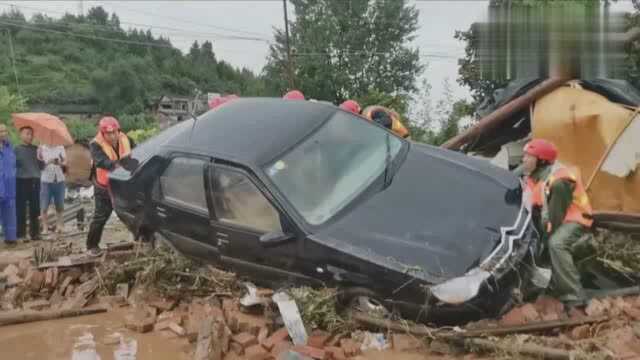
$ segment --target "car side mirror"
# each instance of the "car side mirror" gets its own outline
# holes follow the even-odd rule
[[[273,231],[275,232],[270,232],[263,235],[259,238],[260,243],[264,246],[276,246],[283,243],[293,240],[295,237],[295,235],[289,233],[285,233],[281,231]]]

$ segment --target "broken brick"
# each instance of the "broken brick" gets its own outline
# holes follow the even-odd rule
[[[39,291],[42,287],[44,283],[45,277],[43,273],[39,271],[35,270],[33,270],[28,273],[25,279],[25,282],[28,287],[33,291]]]
[[[623,298],[619,297],[615,298],[610,301],[611,305],[610,314],[613,316],[618,316],[624,313],[625,309],[630,307],[630,305],[625,302]]]
[[[293,344],[290,341],[284,340],[275,344],[271,350],[271,354],[278,359],[280,355],[288,351],[293,348]]]
[[[561,302],[554,298],[547,296],[540,296],[533,305],[536,310],[543,320],[548,321],[552,321],[561,319],[564,315],[565,310],[564,306]]]
[[[235,336],[232,337],[232,341],[241,345],[243,349],[245,349],[250,346],[258,344],[256,336],[246,332],[235,335]]]
[[[142,311],[135,311],[137,312],[128,314],[125,318],[125,327],[130,330],[140,333],[144,333],[148,332],[152,330],[155,322],[153,317],[149,316],[146,312]]]
[[[257,339],[258,343],[261,344],[265,342],[269,335],[269,329],[266,327],[262,327],[264,328],[261,328],[258,334]]]
[[[576,340],[581,340],[590,337],[590,329],[589,325],[583,325],[581,326],[575,327],[571,332],[571,339]]]
[[[158,331],[168,329],[171,324],[175,324],[179,326],[182,325],[182,318],[180,315],[172,314],[173,315],[169,317],[165,317],[161,319],[160,320],[160,316],[154,327],[154,331]]]
[[[98,302],[103,305],[105,305],[109,307],[116,307],[125,304],[125,300],[122,297],[118,296],[101,296],[99,297],[98,298]]]
[[[640,321],[640,310],[628,306],[623,309],[623,310],[626,315],[637,321]]]
[[[272,350],[275,345],[288,339],[289,338],[289,334],[287,329],[283,327],[276,331],[261,344],[268,350]]]
[[[444,341],[439,340],[435,339],[437,340],[432,340],[429,347],[429,350],[434,353],[447,355],[448,354],[452,354],[455,352],[452,348],[450,344]]]
[[[361,346],[351,339],[342,339],[340,343],[341,343],[341,347],[344,351],[346,356],[349,357],[353,357],[361,354]]]
[[[162,312],[170,311],[171,310],[175,307],[177,301],[164,298],[162,299],[161,299],[149,302],[148,305],[156,308]]]
[[[540,317],[538,313],[532,304],[526,304],[521,306],[520,306],[513,309],[503,316],[500,322],[501,325],[506,326],[524,325],[530,322],[538,321]]]
[[[8,277],[8,276],[13,275],[18,275],[20,271],[18,267],[13,264],[9,264],[3,271],[2,274]]]
[[[584,309],[573,307],[572,309],[571,307],[568,314],[570,319],[575,320],[575,319],[579,319],[587,317],[586,313],[585,313]]]
[[[9,274],[6,278],[6,283],[8,287],[13,287],[18,285],[22,283],[24,281],[17,275],[13,274]]]
[[[73,277],[67,275],[66,274],[63,280],[58,288],[58,291],[62,294],[73,280]]]
[[[601,301],[597,299],[592,299],[589,303],[585,309],[585,313],[589,316],[593,317],[600,316],[604,315],[607,309],[605,304]]]
[[[256,344],[248,347],[244,350],[244,354],[245,358],[258,360],[262,360],[267,358],[271,356],[267,350],[265,349],[260,345]]]
[[[73,293],[74,289],[75,291],[75,286],[72,284],[71,284],[66,287],[66,288],[63,295],[65,297],[70,297]]]
[[[51,267],[53,268],[48,268],[45,272],[45,279],[44,286],[49,288],[53,288],[56,284],[58,279],[58,268],[56,267]]]
[[[244,351],[243,347],[238,343],[232,342],[230,344],[230,350],[234,352],[236,355],[241,356],[243,355]]]
[[[186,333],[185,329],[173,322],[172,322],[168,324],[168,329],[172,331],[177,335],[180,336],[184,336]]]
[[[261,316],[257,316],[240,312],[241,311],[234,311],[229,314],[228,320],[230,320],[229,325],[233,331],[235,326],[236,328],[235,332],[247,332],[257,337],[258,334],[261,328],[268,326],[267,320]]]
[[[316,348],[309,346],[295,346],[290,350],[296,352],[304,356],[307,356],[313,359],[320,360],[321,360],[325,359],[326,353],[324,350]]]
[[[308,337],[307,344],[307,345],[313,347],[321,349],[324,348],[330,337],[330,334],[327,333],[323,331],[315,331]]]
[[[347,358],[345,354],[343,349],[339,347],[327,347],[324,349],[326,353],[328,358],[334,360],[346,360]]]
[[[24,276],[33,268],[31,264],[31,261],[27,259],[22,259],[18,264],[18,268],[19,272],[18,275],[20,276]]]
[[[396,351],[404,352],[408,352],[423,348],[424,348],[424,344],[418,339],[413,336],[406,334],[392,334],[391,339],[391,344],[392,348]]]

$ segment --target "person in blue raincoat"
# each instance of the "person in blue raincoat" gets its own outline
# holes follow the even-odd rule
[[[14,150],[8,139],[8,131],[6,125],[0,124],[0,219],[4,234],[4,240],[7,245],[12,245],[16,244],[17,237],[16,230],[16,204],[15,200],[16,194],[16,159]]]

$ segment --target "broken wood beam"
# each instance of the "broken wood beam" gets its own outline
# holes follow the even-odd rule
[[[372,327],[376,329],[385,329],[397,332],[405,332],[417,336],[424,336],[433,337],[438,330],[436,329],[431,329],[424,325],[414,325],[410,326],[402,324],[401,323],[389,320],[377,318],[361,313],[352,313],[352,319],[361,324],[368,327]]]
[[[458,135],[445,142],[442,147],[452,150],[457,150],[466,144],[475,140],[485,132],[493,129],[512,115],[524,109],[535,101],[559,87],[563,85],[569,79],[565,78],[550,78],[543,81],[528,91],[523,95],[513,99],[507,103],[481,119],[475,125]]]
[[[41,311],[24,311],[0,314],[0,326],[19,324],[32,322],[58,319],[81,316],[106,312],[107,308],[86,308],[82,309],[55,310]]]
[[[563,350],[551,348],[533,344],[521,344],[515,345],[503,344],[490,340],[473,338],[475,339],[466,339],[464,342],[465,347],[470,350],[479,350],[495,352],[505,352],[512,355],[526,355],[538,359],[563,360],[577,359],[576,354]]]
[[[559,328],[578,326],[588,324],[604,322],[611,318],[608,316],[598,316],[596,317],[588,317],[573,319],[534,322],[523,325],[509,326],[504,326],[493,328],[489,328],[468,330],[460,334],[462,337],[468,337],[502,336],[512,334],[528,333],[537,332]]]
[[[558,328],[577,326],[586,324],[603,322],[608,320],[609,316],[587,317],[582,318],[552,321],[543,321],[531,323],[523,325],[494,327],[478,329],[468,330],[461,332],[448,331],[444,332],[437,329],[431,329],[423,325],[418,325],[408,326],[389,320],[376,318],[360,313],[355,313],[352,317],[355,321],[364,325],[380,329],[386,329],[398,332],[405,332],[417,336],[424,336],[447,339],[456,338],[465,338],[495,336],[501,336],[518,333],[527,333],[543,331]]]

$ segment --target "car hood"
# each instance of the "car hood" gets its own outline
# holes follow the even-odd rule
[[[433,283],[438,283],[464,274],[483,260],[500,241],[500,227],[513,225],[516,221],[520,206],[520,200],[508,201],[507,192],[519,188],[518,179],[507,171],[493,166],[487,162],[443,149],[412,143],[404,161],[395,172],[392,183],[385,189],[368,197],[337,220],[313,235],[312,239],[364,259],[395,270],[414,272],[416,276]]]

